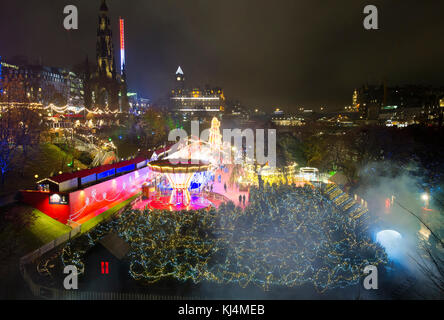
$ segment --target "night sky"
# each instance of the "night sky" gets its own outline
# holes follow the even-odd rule
[[[181,65],[189,82],[193,85],[207,84],[224,87],[226,97],[241,100],[244,105],[269,109],[276,106],[288,111],[300,106],[311,108],[328,107],[332,109],[351,104],[352,90],[366,82],[380,84],[385,78],[388,84],[416,83],[421,84],[444,85],[444,1],[384,1],[266,0],[107,0],[114,33],[115,51],[118,63],[118,16],[126,19],[127,74],[130,88],[155,101],[165,96],[172,85],[177,66]],[[24,55],[36,60],[40,57],[45,65],[70,66],[81,62],[88,53],[90,60],[95,60],[97,18],[100,0],[12,0],[0,0],[0,56]],[[378,6],[380,31],[366,31],[361,24],[364,18],[363,9],[368,3]],[[63,28],[63,7],[68,4],[75,4],[79,10],[79,30],[67,31]]]

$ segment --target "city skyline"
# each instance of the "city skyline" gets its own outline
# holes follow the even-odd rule
[[[442,17],[444,3],[412,1],[365,1],[251,0],[82,0],[0,1],[0,123],[0,300],[146,300],[145,310],[159,309],[168,319],[178,317],[270,316],[277,319],[273,305],[284,299],[291,310],[279,309],[293,315],[296,300],[442,300],[444,296],[444,108]]]
[[[293,112],[297,107],[315,108],[323,106],[338,109],[351,103],[353,89],[366,83],[379,84],[385,81],[390,85],[412,83],[442,86],[441,75],[444,67],[439,63],[444,51],[444,46],[438,41],[444,22],[438,18],[443,4],[417,4],[411,1],[401,6],[374,3],[379,9],[380,30],[367,31],[362,27],[364,2],[359,1],[352,4],[322,5],[318,3],[280,1],[272,4],[260,1],[236,3],[231,1],[206,3],[195,1],[181,2],[133,1],[131,6],[121,2],[108,0],[115,45],[119,49],[119,16],[126,21],[126,54],[129,87],[154,101],[165,97],[174,82],[174,71],[181,65],[191,85],[209,84],[223,87],[228,98],[242,101],[247,106],[264,108],[269,111],[276,107]],[[95,38],[99,1],[70,1],[79,8],[79,29],[68,31],[62,27],[64,3],[55,4],[49,0],[32,3],[22,0],[4,4],[2,13],[17,16],[14,20],[0,19],[0,27],[9,32],[3,37],[2,56],[24,55],[33,60],[40,60],[46,65],[67,66],[81,63],[87,54],[92,62],[95,55]],[[31,10],[20,10],[26,4]],[[121,56],[116,48],[115,56]],[[23,34],[31,35],[24,40]],[[31,25],[39,25],[38,29]]]

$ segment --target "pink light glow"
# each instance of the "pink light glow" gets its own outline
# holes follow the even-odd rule
[[[70,216],[72,220],[77,222],[82,223],[116,205],[139,193],[144,182],[152,177],[152,172],[146,167],[134,172],[129,173],[90,187],[69,194],[70,208]]]
[[[167,173],[166,175],[173,189],[170,200],[170,204],[181,204],[188,205],[190,202],[190,194],[188,189],[190,185],[192,176],[194,175],[194,171],[189,173]]]
[[[207,208],[214,205],[212,202],[206,199],[202,196],[198,196],[192,195],[190,201],[187,205],[182,204],[176,205],[170,203],[170,196],[163,196],[153,199],[149,199],[140,201],[134,204],[133,209],[138,210],[152,209],[161,210],[177,211],[186,210],[199,210]]]

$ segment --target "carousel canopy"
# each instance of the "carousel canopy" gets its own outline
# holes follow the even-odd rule
[[[207,171],[211,165],[207,162],[199,160],[179,159],[170,159],[168,160],[161,160],[150,162],[148,165],[152,171],[156,172],[165,173],[190,173]]]

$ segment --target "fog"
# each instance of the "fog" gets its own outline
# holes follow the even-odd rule
[[[417,261],[423,261],[424,255],[422,245],[428,245],[435,249],[440,250],[436,240],[428,229],[413,214],[417,215],[435,234],[442,238],[443,217],[439,205],[439,200],[431,195],[426,207],[426,201],[421,197],[427,192],[426,183],[426,171],[414,162],[409,162],[403,170],[389,161],[368,164],[359,174],[362,184],[355,192],[361,196],[368,202],[370,214],[376,218],[376,223],[370,228],[375,240],[378,232],[384,230],[393,230],[399,232],[402,237],[389,252],[389,256],[395,265],[397,270],[404,272],[409,276],[416,278],[415,289],[429,291],[421,293],[427,295],[432,294],[427,288],[430,284],[428,280],[420,270]]]

